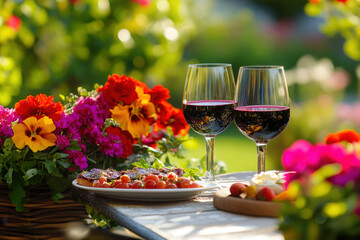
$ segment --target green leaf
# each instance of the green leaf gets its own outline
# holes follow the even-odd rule
[[[21,168],[23,171],[27,171],[27,170],[35,167],[36,163],[36,161],[34,160],[30,161],[26,161],[22,162],[21,167]]]
[[[141,159],[137,162],[132,163],[133,166],[142,168],[147,169],[151,167],[148,163],[143,157],[142,159]]]
[[[66,158],[70,155],[69,154],[61,153],[57,152],[59,153],[55,153],[53,157],[53,159],[61,159]]]
[[[35,176],[36,174],[37,176],[37,170],[36,168],[32,168],[32,169],[27,170],[24,176],[24,180],[26,181]]]
[[[13,182],[13,168],[10,167],[8,171],[5,175],[5,178],[8,185],[11,185]]]
[[[25,160],[26,158],[27,153],[30,151],[29,147],[26,147],[24,152],[23,150],[22,153],[23,158],[21,159]]]
[[[2,148],[3,146],[3,150],[5,154],[6,155],[10,155],[12,153],[12,149],[14,145],[14,144],[11,138],[7,138],[4,142]]]
[[[49,160],[46,160],[44,163],[46,170],[47,168],[48,173],[52,173],[56,167],[56,165],[53,161]]]
[[[196,168],[186,168],[185,170],[184,168],[185,176],[189,176],[195,179],[196,180],[200,180],[200,177],[198,176],[201,172],[201,170]]]
[[[81,149],[82,148],[78,145],[78,141],[77,140],[74,140],[70,141],[70,146],[66,148],[73,151],[80,151]]]
[[[52,195],[52,199],[57,203],[59,203],[59,200],[64,197],[63,194],[62,195],[59,191],[58,193]]]
[[[70,163],[60,160],[55,161],[60,165],[65,168],[68,168],[70,165]]]
[[[165,166],[168,167],[173,165],[170,163],[170,159],[167,155],[165,158]]]
[[[163,162],[158,159],[155,159],[155,160],[152,165],[152,167],[156,169],[163,168],[165,166]]]
[[[60,177],[60,178],[64,176],[60,173],[58,168],[56,168],[52,171],[51,175],[55,177]]]
[[[9,194],[9,197],[11,201],[15,206],[16,204],[16,210],[19,211],[23,210],[23,205],[25,201],[25,199],[26,193],[19,177],[14,177],[14,181],[13,184],[10,185],[11,190]]]

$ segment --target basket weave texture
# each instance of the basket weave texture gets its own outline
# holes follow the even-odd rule
[[[65,239],[64,230],[71,222],[84,222],[84,218],[88,218],[85,209],[86,208],[76,201],[73,200],[70,187],[64,194],[63,192],[64,197],[57,204],[51,197],[50,190],[46,185],[32,186],[27,189],[27,201],[22,212],[15,211],[15,205],[12,204],[8,196],[9,192],[8,186],[5,184],[0,184],[0,239],[8,240],[29,239]]]

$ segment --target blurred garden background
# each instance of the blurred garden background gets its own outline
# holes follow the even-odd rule
[[[280,168],[281,152],[296,140],[303,138],[312,142],[321,141],[329,133],[348,128],[360,131],[360,1],[353,0],[145,0],[0,0],[0,105],[13,108],[14,103],[30,94],[45,93],[60,101],[59,95],[77,91],[78,85],[91,90],[95,83],[104,84],[111,73],[125,74],[146,83],[151,87],[161,84],[170,90],[170,102],[176,107],[181,108],[183,87],[188,64],[202,62],[231,62],[236,78],[240,65],[281,65],[285,67],[292,102],[290,122],[283,133],[269,143],[268,150],[267,169]],[[219,167],[226,167],[227,172],[256,170],[256,148],[254,143],[242,135],[233,124],[223,133],[216,137],[215,156]],[[191,138],[184,146],[186,157],[201,159],[205,154],[204,138],[190,131]]]

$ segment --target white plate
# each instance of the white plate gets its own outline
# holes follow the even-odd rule
[[[194,197],[202,192],[211,190],[217,188],[217,185],[213,183],[201,181],[195,181],[199,184],[204,187],[196,188],[192,188],[170,189],[129,189],[111,188],[107,188],[89,187],[78,184],[76,178],[72,183],[74,186],[84,190],[90,191],[100,195],[117,199],[125,200],[148,201],[155,201],[159,202],[166,201],[176,201],[189,199]]]

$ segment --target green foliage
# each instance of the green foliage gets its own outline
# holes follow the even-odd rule
[[[0,1],[0,104],[6,106],[19,99],[17,95],[21,96],[38,93],[40,89],[44,93],[56,96],[60,93],[66,94],[73,91],[74,86],[83,86],[88,88],[105,76],[114,73],[130,75],[139,80],[147,81],[152,84],[163,82],[166,75],[181,59],[183,49],[194,29],[188,9],[192,4],[187,0],[151,0],[149,6],[143,6],[131,0],[88,0],[72,1],[68,0],[52,1],[37,1],[33,0],[15,1]],[[13,14],[21,19],[21,26],[17,31],[5,23]]]
[[[316,17],[322,17],[326,21],[322,25],[320,30],[330,37],[340,34],[345,40],[344,44],[343,49],[346,55],[350,58],[356,61],[360,61],[360,27],[359,23],[360,19],[360,2],[356,0],[348,0],[344,2],[340,1],[332,0],[320,0],[316,1],[310,1],[305,7],[305,11],[309,16]]]
[[[167,162],[162,162],[162,161],[156,158],[151,164],[143,158],[136,162],[133,162],[132,164],[133,166],[146,169],[150,168],[157,169],[168,167],[169,168],[174,169],[176,168],[172,166],[168,160],[167,158],[166,161]],[[200,180],[200,178],[199,176],[201,172],[201,170],[197,168],[192,168],[188,167],[190,168],[184,168],[184,176],[188,176],[192,178],[193,179]]]
[[[86,205],[86,210],[89,215],[91,218],[92,222],[96,228],[97,227],[103,228],[105,229],[110,228],[114,228],[120,226],[116,222],[109,218],[103,215],[102,213],[88,205]]]
[[[11,138],[7,138],[2,146],[0,153],[0,182],[6,181],[10,189],[9,196],[13,204],[17,205],[15,210],[19,211],[23,210],[23,204],[25,203],[26,195],[26,187],[40,184],[46,182],[51,190],[52,197],[55,201],[62,197],[61,193],[70,183],[71,179],[75,177],[75,172],[69,171],[68,167],[73,167],[66,154],[55,152],[58,147],[49,147],[46,151],[38,152],[32,152],[27,145],[24,149],[17,149],[14,144]]]

